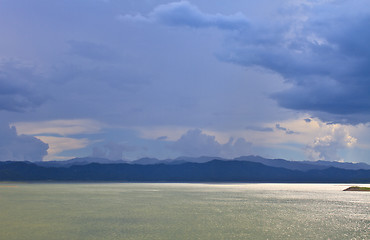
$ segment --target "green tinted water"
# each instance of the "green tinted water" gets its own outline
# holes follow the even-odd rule
[[[169,239],[173,240],[184,239],[296,239],[370,239],[370,192],[341,192],[345,185],[323,184],[229,184],[224,185],[202,184],[149,184],[143,183],[101,184],[34,184],[0,183],[0,239],[13,240],[33,239],[31,240],[76,239],[131,239],[140,240]]]

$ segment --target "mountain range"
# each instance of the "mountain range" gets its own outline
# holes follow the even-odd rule
[[[370,170],[370,165],[363,163],[338,162],[334,161],[290,161],[282,159],[271,159],[265,158],[258,156],[251,155],[249,156],[243,156],[236,158],[232,159],[228,159],[217,157],[201,156],[203,157],[180,157],[172,159],[159,160],[155,158],[141,158],[137,160],[132,161],[122,160],[111,160],[103,158],[88,157],[82,158],[74,158],[69,160],[63,161],[51,161],[35,162],[36,165],[46,167],[69,167],[75,165],[84,165],[92,163],[109,164],[116,164],[121,163],[145,165],[156,164],[170,164],[170,165],[186,163],[186,162],[195,163],[205,163],[213,160],[230,161],[244,161],[261,163],[267,166],[284,168],[292,170],[299,170],[304,171],[318,169],[324,169],[329,167],[333,167],[350,170],[355,170],[366,169]]]
[[[268,159],[257,156],[245,156],[233,159],[227,159],[208,157],[193,158],[189,157],[181,157],[174,159],[160,160],[153,158],[144,158],[129,162],[121,160],[115,161],[102,158],[77,158],[65,161],[43,162],[0,162],[0,181],[103,181],[126,182],[273,182],[322,183],[345,182],[370,183],[370,165],[363,163],[351,163],[320,161],[314,162],[308,161],[300,162],[281,159]]]

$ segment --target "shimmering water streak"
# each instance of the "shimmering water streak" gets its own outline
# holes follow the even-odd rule
[[[1,183],[0,188],[0,239],[14,240],[27,239],[37,240],[70,239],[146,239],[150,240],[161,239],[213,239],[326,239],[370,239],[370,192],[342,192],[349,185],[333,184],[169,184],[165,183],[73,184],[35,184]]]

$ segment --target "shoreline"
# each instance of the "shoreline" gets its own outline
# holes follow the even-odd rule
[[[344,191],[359,191],[370,192],[370,187],[362,187],[356,186],[352,186],[350,187],[349,187],[343,190]]]

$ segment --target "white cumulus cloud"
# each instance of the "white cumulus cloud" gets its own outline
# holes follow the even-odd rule
[[[339,157],[338,152],[341,149],[351,147],[357,142],[357,139],[349,134],[349,132],[344,128],[334,125],[331,129],[328,134],[314,139],[314,142],[306,147],[306,153],[308,157],[312,160],[318,160],[337,161],[344,160]]]

